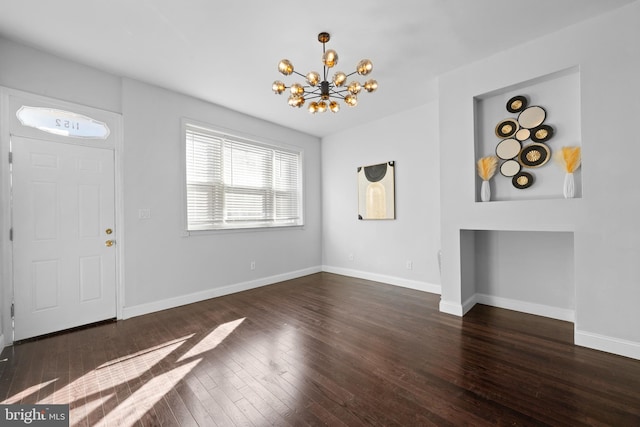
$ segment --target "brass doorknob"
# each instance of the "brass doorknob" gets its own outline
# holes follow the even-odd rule
[[[106,240],[105,243],[106,246],[109,247],[113,246],[115,243],[115,241],[113,240]]]
[[[107,228],[105,231],[105,232],[107,235],[111,235],[113,231],[112,230],[111,228]]]

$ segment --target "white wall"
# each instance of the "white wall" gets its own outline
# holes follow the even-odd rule
[[[121,112],[121,86],[120,77],[74,62],[68,61],[54,55],[41,51],[4,39],[0,36],[0,85],[41,95],[115,112]]]
[[[640,115],[640,106],[634,94],[640,93],[640,3],[636,2],[615,11],[440,76],[440,134],[442,174],[442,241],[443,253],[442,310],[460,315],[474,304],[461,280],[461,253],[468,253],[459,230],[561,231],[574,233],[576,343],[640,359],[640,311],[637,306],[640,299],[640,228],[640,194],[635,177],[640,148],[633,124]],[[527,200],[475,203],[477,185],[475,171],[473,98],[566,69],[578,66],[580,77],[581,140],[583,157],[581,199]]]
[[[325,270],[438,293],[440,280],[437,255],[440,247],[439,212],[438,114],[435,102],[372,123],[323,138],[322,144],[323,242],[323,263]],[[395,160],[396,220],[358,220],[357,167],[381,163]],[[406,261],[412,261],[412,270],[406,268]]]
[[[574,260],[574,250],[573,233],[568,232],[514,231],[467,231],[462,232],[475,234],[474,253],[465,261],[475,263],[474,290],[480,302],[568,321],[574,321],[575,297]]]
[[[251,287],[320,270],[321,258],[320,140],[316,138],[185,96],[129,79],[123,79],[123,106],[125,145],[124,161],[126,250],[125,255],[125,316],[136,314]],[[249,135],[265,138],[269,141],[304,149],[305,223],[304,228],[212,233],[187,237],[183,235],[183,199],[181,121],[183,117]],[[138,219],[138,209],[150,209],[151,219]],[[250,271],[250,261],[256,261],[256,270]]]
[[[0,86],[11,88],[111,111],[122,113],[124,122],[123,163],[124,224],[117,224],[119,244],[124,245],[123,274],[124,279],[123,316],[128,317],[316,272],[321,269],[321,200],[320,139],[211,104],[129,79],[125,79],[0,38]],[[181,122],[182,116],[265,139],[274,143],[300,147],[304,152],[305,226],[300,228],[257,231],[225,232],[198,236],[184,237],[182,220]],[[10,251],[6,231],[9,227],[8,171],[5,161],[0,164],[2,219],[0,238],[2,245],[2,293],[4,302],[0,301],[0,318],[8,325],[7,295],[11,296]],[[138,220],[139,208],[150,208],[151,219]],[[250,261],[256,261],[256,270],[250,270]]]

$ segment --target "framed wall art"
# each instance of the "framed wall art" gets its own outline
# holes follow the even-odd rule
[[[362,220],[381,219],[395,219],[395,161],[367,166],[358,167],[357,171],[358,191],[358,219]]]

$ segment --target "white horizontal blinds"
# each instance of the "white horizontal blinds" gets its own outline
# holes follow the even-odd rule
[[[300,208],[301,204],[300,195],[300,179],[299,175],[300,167],[300,158],[299,154],[284,152],[276,152],[274,156],[274,166],[275,214],[277,220],[285,222],[295,222],[301,215]]]
[[[234,141],[225,141],[224,151],[225,161],[225,174],[224,172],[226,220],[230,222],[255,221],[269,221],[273,219],[273,181],[271,171],[273,167],[272,150],[260,146]]]
[[[222,153],[223,139],[206,133],[199,129],[187,128],[186,133],[186,160],[188,228],[193,230],[210,228],[215,224],[223,221],[223,211],[224,195],[222,181]]]
[[[186,133],[188,230],[231,228],[262,227],[302,224],[301,193],[301,168],[300,153],[267,146],[236,138],[220,135],[202,128],[187,125]]]

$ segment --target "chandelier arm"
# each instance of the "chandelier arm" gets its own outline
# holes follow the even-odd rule
[[[357,71],[354,71],[346,75],[347,78],[357,73]]]
[[[349,91],[348,90],[347,88],[343,88],[345,89],[336,90],[332,90],[331,93],[340,94],[342,94]]]
[[[293,73],[294,74],[296,74],[306,79],[306,76],[294,70]]]

